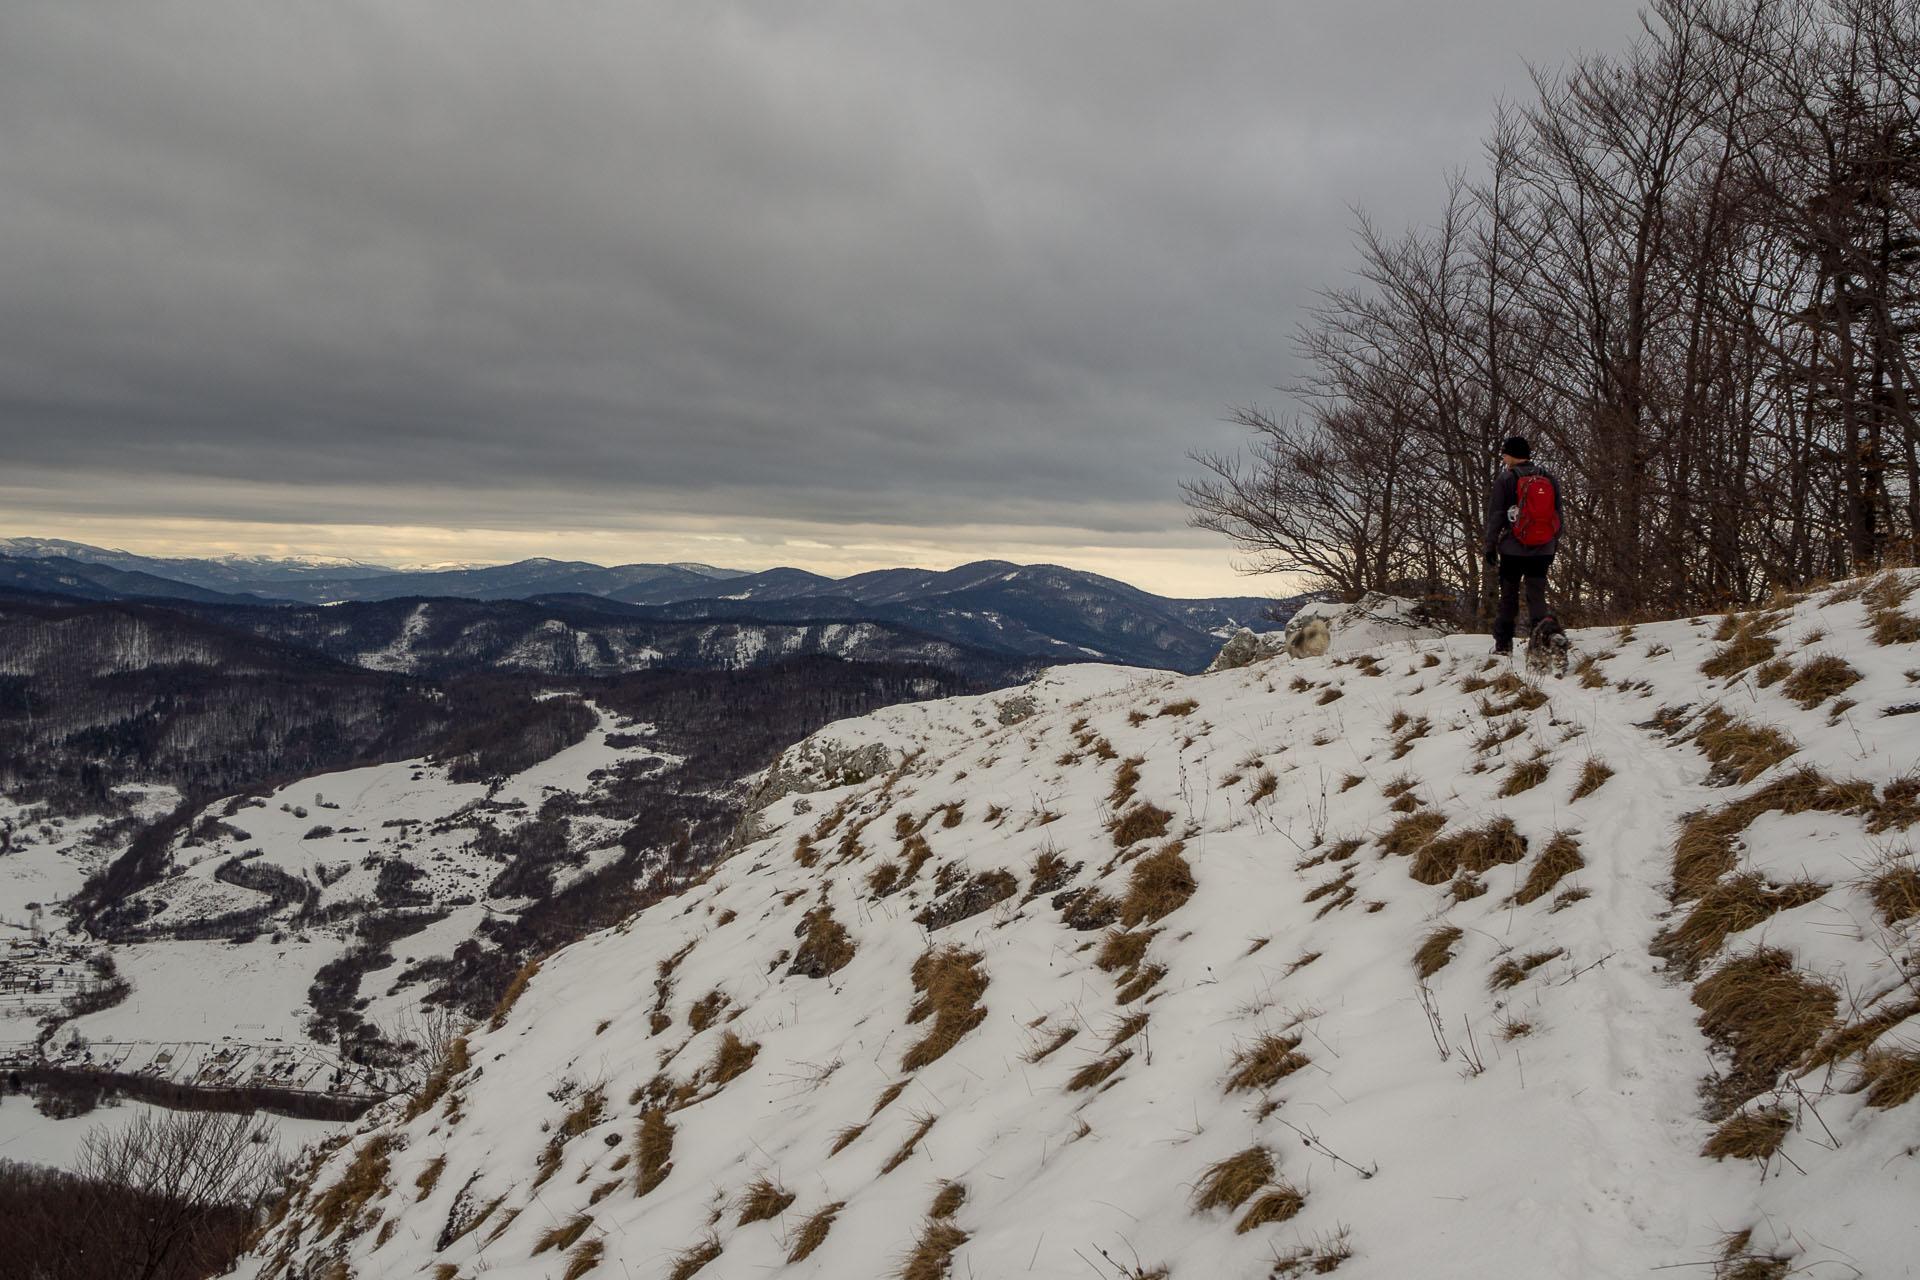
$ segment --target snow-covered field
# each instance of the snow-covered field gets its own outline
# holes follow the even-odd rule
[[[1064,668],[1019,692],[894,708],[822,731],[775,772],[803,785],[759,814],[761,837],[693,890],[549,958],[503,1017],[473,1030],[443,1090],[413,1116],[396,1103],[315,1158],[293,1205],[239,1275],[750,1277],[1261,1277],[1330,1272],[1362,1278],[1920,1275],[1920,880],[1907,829],[1920,818],[1920,662],[1909,572],[1730,621],[1711,617],[1576,634],[1576,674],[1539,685],[1485,655],[1485,638],[1432,639],[1183,678],[1112,668]]]
[[[52,1062],[158,1076],[178,1083],[370,1092],[392,1085],[309,1038],[308,992],[319,969],[348,950],[361,915],[382,907],[381,876],[398,863],[419,873],[405,885],[418,911],[438,919],[388,945],[394,961],[367,975],[361,990],[368,1022],[399,1031],[421,1018],[422,985],[395,981],[420,961],[449,955],[491,912],[525,905],[522,899],[489,899],[488,887],[503,863],[475,846],[483,824],[510,834],[556,793],[590,794],[611,771],[629,765],[652,771],[674,767],[675,759],[647,748],[648,725],[617,726],[606,716],[583,741],[496,785],[450,782],[444,768],[418,759],[306,778],[269,793],[210,805],[175,843],[167,875],[139,895],[151,911],[140,927],[154,940],[106,945],[68,933],[60,904],[125,844],[101,841],[102,818],[50,818],[0,800],[0,818],[12,822],[12,852],[0,859],[0,1056],[33,1056],[43,1020],[92,979],[87,960],[109,958],[132,991],[122,1003],[62,1023],[45,1046]],[[17,1096],[0,1113],[0,1159],[17,1149],[70,1152],[102,1113],[50,1121]],[[246,940],[168,938],[272,903],[257,877],[244,884],[223,880],[236,866],[257,876],[261,867],[313,892],[310,910],[292,901],[248,927]],[[618,820],[576,816],[567,841],[582,859],[554,876],[561,887],[617,855]],[[131,795],[136,816],[150,820],[171,810],[180,798],[170,790],[151,787]],[[619,748],[607,744],[610,731],[627,735]],[[305,1124],[303,1135],[339,1128]]]

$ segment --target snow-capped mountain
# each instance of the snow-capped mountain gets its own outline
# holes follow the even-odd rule
[[[327,579],[233,579],[231,564],[210,562],[178,581],[50,554],[39,558],[0,557],[0,588],[94,599],[178,600],[234,626],[303,643],[302,635],[324,637],[315,647],[351,662],[358,651],[386,656],[391,644],[411,649],[418,632],[403,627],[378,644],[340,637],[379,629],[428,599],[441,617],[467,619],[466,635],[487,637],[437,655],[441,665],[465,662],[467,668],[640,670],[660,647],[648,640],[628,644],[608,618],[715,623],[692,647],[725,650],[740,624],[754,624],[765,643],[755,652],[828,651],[850,644],[889,644],[928,642],[1053,663],[1092,660],[1192,671],[1203,668],[1232,629],[1287,612],[1300,601],[1242,597],[1182,600],[1159,597],[1099,575],[1054,566],[985,561],[942,573],[900,568],[837,581],[792,568],[751,574],[688,564],[603,566],[539,559],[486,568]],[[321,624],[295,601],[318,602],[340,611]],[[242,597],[191,583],[215,580],[258,593]],[[710,665],[720,660],[710,655],[689,659]],[[56,544],[14,540],[46,549]]]
[[[1409,1277],[1904,1275],[1920,1255],[1920,873],[1905,834],[1920,817],[1914,773],[1919,573],[1908,571],[1778,602],[1748,614],[1579,632],[1572,676],[1535,681],[1466,636],[1347,648],[1191,677],[1091,665],[1057,670],[1019,691],[897,707],[829,727],[784,755],[757,792],[751,839],[704,881],[524,970],[492,1015],[471,1027],[425,1086],[313,1153],[240,1277],[818,1276]]]

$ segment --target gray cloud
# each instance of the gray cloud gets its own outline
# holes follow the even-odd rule
[[[1347,270],[1347,204],[1360,201],[1393,223],[1432,212],[1445,168],[1471,163],[1496,91],[1524,89],[1523,56],[1555,62],[1576,46],[1620,46],[1632,32],[1631,6],[1505,0],[1302,2],[857,3],[828,0],[517,4],[12,0],[0,26],[0,440],[14,469],[123,512],[166,514],[190,496],[209,515],[256,519],[265,500],[247,484],[296,481],[272,500],[304,521],[354,520],[404,502],[449,523],[538,518],[526,495],[565,495],[554,524],[637,505],[712,518],[1024,523],[1136,532],[1179,522],[1172,485],[1189,447],[1232,443],[1221,416],[1288,377],[1286,335],[1313,293]]]

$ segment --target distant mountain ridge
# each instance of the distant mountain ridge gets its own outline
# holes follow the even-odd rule
[[[488,567],[413,571],[317,560],[231,557],[219,560],[160,560],[53,539],[0,539],[0,586],[93,599],[179,599],[207,606],[327,605],[441,599],[496,603],[528,602],[544,608],[677,622],[710,620],[783,626],[866,622],[901,628],[972,649],[1054,662],[1101,661],[1188,671],[1203,669],[1231,629],[1288,614],[1302,597],[1275,602],[1258,596],[1171,600],[1101,575],[1059,566],[984,560],[949,570],[886,569],[835,579],[789,566],[754,572],[689,563],[607,565],[541,558]],[[285,634],[282,624],[232,615],[221,620],[267,634]]]

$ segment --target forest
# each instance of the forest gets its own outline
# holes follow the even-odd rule
[[[1748,604],[1774,589],[1912,559],[1920,526],[1920,441],[1914,369],[1920,358],[1920,7],[1907,0],[1654,0],[1630,49],[1534,70],[1532,97],[1496,110],[1478,167],[1452,175],[1429,223],[1398,234],[1358,214],[1352,284],[1328,287],[1293,340],[1302,372],[1286,388],[1291,412],[1244,406],[1233,416],[1250,434],[1249,454],[1196,454],[1205,474],[1185,487],[1194,524],[1225,534],[1259,566],[1353,594],[1376,588],[1452,599],[1467,619],[1487,616],[1492,574],[1480,562],[1482,522],[1502,440],[1523,435],[1562,486],[1567,534],[1553,572],[1570,617],[1628,619]]]

